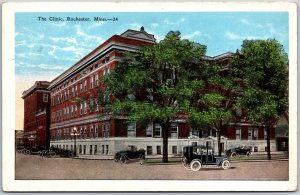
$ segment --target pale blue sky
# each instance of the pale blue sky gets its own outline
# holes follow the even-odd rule
[[[207,55],[214,56],[229,51],[234,52],[241,47],[243,39],[260,39],[275,38],[283,45],[286,52],[288,52],[288,12],[201,12],[195,13],[187,12],[177,13],[173,12],[141,13],[56,13],[16,13],[15,22],[15,70],[17,78],[41,80],[46,80],[50,81],[72,65],[106,40],[115,34],[120,34],[128,29],[139,30],[140,26],[144,26],[146,31],[154,35],[159,42],[171,30],[180,30],[182,38],[186,38],[207,46]],[[63,21],[57,22],[49,21],[49,17],[61,17],[66,20],[67,16],[72,17],[87,17],[91,18],[91,22],[79,22]],[[117,17],[119,21],[96,22],[92,21],[94,17],[110,18]],[[38,15],[47,18],[47,21],[38,21]]]

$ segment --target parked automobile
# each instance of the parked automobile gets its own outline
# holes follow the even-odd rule
[[[71,150],[67,150],[53,147],[52,147],[48,149],[52,151],[56,153],[55,154],[61,157],[70,157],[72,156],[72,152]]]
[[[24,147],[26,148],[22,149],[22,153],[24,154],[33,155],[40,154],[41,151],[45,150],[45,148],[40,146],[36,146],[32,147]]]
[[[213,153],[213,149],[207,146],[202,145],[200,146],[185,146],[183,149],[183,156],[181,160],[182,164],[185,168],[190,169],[194,171],[199,171],[203,165],[216,165],[217,167],[221,167],[224,169],[229,169],[230,167],[230,162],[227,157],[221,156],[215,156]]]
[[[143,164],[143,162],[145,159],[145,151],[144,149],[140,149],[138,150],[135,148],[130,148],[132,149],[119,151],[114,155],[114,161],[116,162],[127,163],[127,161],[131,161],[140,160],[140,164]]]
[[[251,148],[249,147],[244,146],[240,147],[237,147],[226,150],[226,155],[234,158],[235,157],[238,155],[244,155],[249,156],[251,153]]]

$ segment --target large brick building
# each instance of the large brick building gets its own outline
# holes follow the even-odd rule
[[[61,148],[73,150],[74,145],[72,131],[77,130],[77,154],[88,154],[111,155],[116,151],[130,147],[144,148],[148,155],[155,154],[162,154],[162,137],[161,126],[158,124],[150,124],[144,129],[137,126],[135,122],[129,123],[125,123],[123,118],[112,118],[108,115],[99,117],[98,112],[102,109],[97,104],[97,90],[102,87],[102,79],[105,74],[109,74],[122,59],[122,52],[134,52],[145,46],[154,44],[156,40],[153,35],[146,32],[142,26],[141,31],[128,30],[120,35],[115,35],[110,38],[52,81],[47,88],[50,94],[51,105],[50,108],[50,145]],[[264,129],[263,127],[255,127],[250,124],[242,123],[238,123],[229,126],[226,133],[226,137],[222,138],[223,146],[223,150],[236,145],[251,145],[253,149],[258,151],[265,150],[266,143]],[[203,132],[190,129],[184,120],[177,120],[172,123],[170,131],[169,150],[169,154],[179,154],[184,146],[188,144],[202,144],[207,141],[211,141],[215,145],[217,144],[215,140],[215,131]],[[232,53],[226,53],[219,56],[213,57],[207,57],[208,60],[218,61],[223,63],[223,68],[227,68],[226,63],[232,55]],[[272,130],[271,137],[272,141],[271,150],[275,150],[274,134]],[[37,101],[35,99],[27,100],[30,101]],[[25,116],[29,112],[25,110]],[[107,100],[112,97],[106,96]],[[194,139],[187,139],[192,136]]]

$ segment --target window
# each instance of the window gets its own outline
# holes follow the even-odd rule
[[[94,81],[93,82],[94,77],[92,75],[90,78],[90,89],[94,88],[93,87]]]
[[[257,140],[258,139],[258,135],[257,137],[258,133],[258,128],[254,128],[250,127],[248,130],[248,140]]]
[[[84,114],[83,113],[83,103],[80,103],[80,115]]]
[[[92,155],[93,153],[93,149],[91,144],[90,147],[89,154]]]
[[[102,145],[102,154],[104,154],[105,149],[105,145]]]
[[[86,152],[86,145],[84,145],[83,149],[83,153],[85,156]]]
[[[84,139],[86,139],[87,135],[87,128],[88,127],[84,126]]]
[[[78,95],[77,94],[77,85],[75,85],[74,96]]]
[[[98,136],[98,124],[95,124],[95,133],[94,137],[97,138]]]
[[[98,74],[97,72],[94,76],[95,78],[95,86],[98,86],[99,83]]]
[[[153,133],[153,123],[152,123],[148,124],[148,125],[146,129],[146,137],[152,137]]]
[[[236,127],[236,140],[240,140],[241,138],[241,127]]]
[[[157,155],[161,155],[162,154],[161,151],[161,146],[157,146]]]
[[[172,124],[171,127],[171,138],[178,138],[178,125],[176,124]]]
[[[89,104],[89,112],[92,112],[93,110],[94,105],[92,104],[94,103],[93,99],[90,99]]]
[[[102,136],[106,138],[110,137],[109,136],[110,130],[110,124],[109,123],[105,123],[103,124],[102,125]]]
[[[97,98],[95,98],[94,102],[95,100],[95,111],[98,111],[99,108],[97,107],[99,107]]]
[[[147,155],[152,155],[152,146],[147,146]]]
[[[85,78],[84,82],[84,86],[82,87],[84,87],[84,91],[88,90],[87,89],[87,80]]]
[[[162,135],[162,128],[159,124],[155,124],[154,133],[154,137],[161,137]]]
[[[48,102],[48,94],[44,93],[43,96],[43,102]]]
[[[127,127],[127,136],[130,137],[136,137],[136,122],[130,122]]]
[[[108,154],[109,150],[109,145],[106,145],[106,154]]]
[[[172,154],[177,154],[177,146],[172,146]]]
[[[84,84],[80,83],[80,92],[83,92],[83,85]]]
[[[73,115],[74,109],[72,104],[70,107],[71,117],[72,119]]]
[[[82,154],[82,145],[79,145],[79,153]]]
[[[66,119],[70,118],[69,117],[69,107],[67,107],[66,110]]]
[[[77,105],[74,105],[74,117],[78,116],[77,115]]]
[[[88,113],[87,112],[87,103],[88,102],[84,101],[84,114]]]
[[[80,136],[81,140],[83,136],[83,129],[84,128],[80,127]]]
[[[75,87],[72,87],[71,92],[73,98],[75,95]]]
[[[90,128],[90,138],[94,137],[94,135],[93,132],[94,134],[93,129],[93,125],[91,125]]]
[[[97,145],[94,145],[94,154],[97,154]]]

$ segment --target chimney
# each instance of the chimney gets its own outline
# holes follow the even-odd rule
[[[144,28],[143,25],[140,29],[141,32],[144,32]]]

